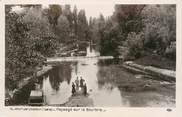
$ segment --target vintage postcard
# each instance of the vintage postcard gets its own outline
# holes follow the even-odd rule
[[[1,100],[0,117],[21,116],[95,116],[103,115],[106,116],[135,116],[180,117],[182,104],[182,95],[180,91],[182,88],[181,71],[182,57],[181,59],[182,47],[181,35],[182,25],[182,4],[179,0],[157,1],[140,1],[136,2],[120,1],[61,1],[26,1],[11,1],[5,0],[1,2],[1,43]]]

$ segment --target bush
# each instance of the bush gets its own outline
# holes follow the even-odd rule
[[[128,52],[129,55],[135,57],[133,58],[137,58],[141,57],[141,53],[143,49],[143,33],[136,34],[135,32],[132,32],[128,34],[127,39],[127,45],[129,49],[129,54]]]
[[[165,56],[170,59],[176,61],[176,43],[175,42],[171,42],[170,46],[166,48],[165,52]]]

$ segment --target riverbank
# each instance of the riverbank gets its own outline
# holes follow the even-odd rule
[[[146,75],[154,76],[155,77],[159,77],[155,80],[163,80],[168,81],[172,82],[170,81],[175,81],[176,79],[176,72],[172,70],[164,69],[159,68],[151,66],[147,66],[136,64],[135,62],[131,61],[126,61],[128,62],[124,62],[123,67],[128,70],[132,72],[138,73]]]
[[[41,69],[37,70],[36,74],[32,76],[25,78],[18,82],[20,83],[17,84],[17,88],[12,91],[8,90],[6,90],[6,105],[9,105],[9,103],[12,104],[17,103],[12,101],[14,100],[18,100],[19,103],[22,104],[26,103],[28,98],[29,98],[29,94],[33,87],[34,87],[34,83],[39,79],[37,78],[45,74],[54,67],[51,66],[49,65],[46,66],[43,66]]]
[[[53,68],[53,67],[49,65],[47,66],[43,66],[42,69],[37,71],[35,75],[35,76],[28,77],[19,82],[18,87],[17,91],[18,90],[21,89],[23,87],[33,80],[37,80],[35,79],[43,75]]]
[[[176,69],[176,61],[173,61],[166,58],[162,57],[158,55],[151,54],[147,54],[149,55],[142,57],[135,60],[133,61],[137,64],[138,64],[146,66],[151,66],[163,69],[166,69],[175,71]]]
[[[98,82],[101,84],[108,83],[106,82],[111,82],[115,84],[119,87],[120,90],[128,92],[139,92],[154,91],[165,95],[169,95],[173,97],[175,96],[175,82],[169,82],[161,80],[154,80],[158,78],[157,77],[146,75],[139,73],[133,73],[124,68],[122,65],[117,65],[117,68],[115,65],[111,65],[108,67],[103,66],[99,71],[98,76],[99,77]],[[121,72],[116,72],[119,71]],[[105,79],[102,79],[103,78]]]

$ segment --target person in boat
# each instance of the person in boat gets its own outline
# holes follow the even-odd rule
[[[83,87],[84,91],[83,89],[83,93],[86,97],[87,93],[87,87],[86,82]]]
[[[81,76],[80,81],[80,87],[82,88],[83,87],[84,79],[83,80]]]
[[[75,81],[76,86],[76,90],[79,90],[79,81],[78,76]]]
[[[73,96],[76,92],[75,85],[73,81],[72,83],[72,94]]]

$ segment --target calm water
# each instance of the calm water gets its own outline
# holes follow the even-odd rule
[[[119,90],[119,88],[112,82],[99,83],[99,80],[102,79],[107,80],[107,78],[106,78],[100,74],[99,70],[102,66],[99,65],[99,60],[95,59],[85,59],[87,60],[82,60],[75,62],[64,62],[57,66],[49,72],[47,76],[44,76],[42,83],[42,88],[44,92],[44,97],[47,105],[63,104],[66,103],[71,95],[71,88],[72,81],[73,83],[78,75],[79,79],[81,76],[86,81],[88,89],[89,97],[93,99],[94,105],[94,106],[117,107],[143,106],[174,106],[174,101],[172,97],[166,97],[157,93],[153,92],[152,92],[130,93]],[[87,56],[98,56],[99,54],[98,52],[88,47],[87,50]],[[115,72],[119,72],[121,71],[117,71]]]

